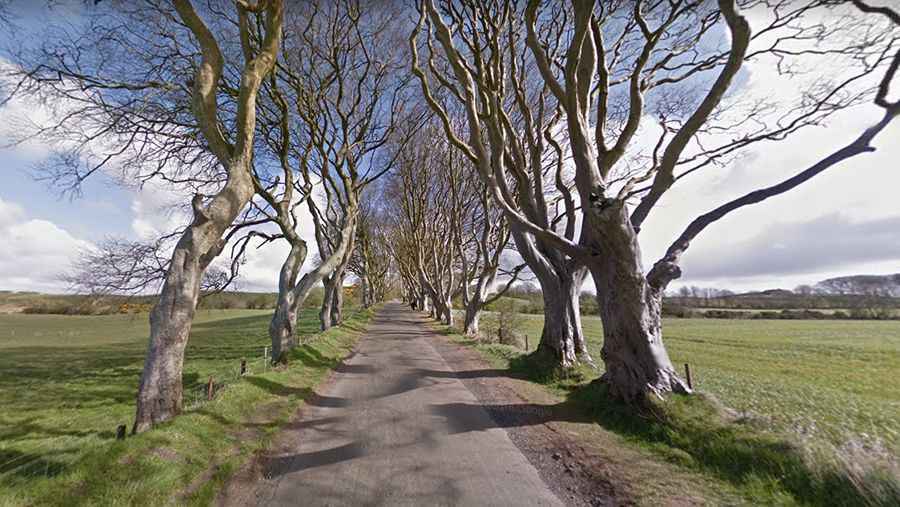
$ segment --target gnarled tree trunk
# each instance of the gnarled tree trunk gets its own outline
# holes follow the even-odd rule
[[[236,171],[221,192],[215,196],[209,206],[203,209],[198,195],[194,200],[195,218],[185,231],[175,248],[166,278],[157,303],[150,313],[150,341],[138,391],[136,414],[132,433],[138,433],[179,414],[182,409],[182,377],[184,354],[191,328],[200,291],[200,284],[204,271],[224,246],[223,234],[253,194],[249,173]]]
[[[465,336],[472,338],[478,338],[480,333],[479,326],[481,313],[484,305],[483,301],[478,294],[474,294],[466,306],[465,309],[463,329]]]
[[[566,367],[573,366],[580,359],[588,363],[592,362],[588,352],[581,322],[579,295],[587,271],[583,268],[572,272],[557,270],[548,277],[539,277],[544,303],[544,324],[538,350],[548,352],[559,359],[560,365]]]
[[[615,202],[590,215],[592,232],[602,239],[593,244],[601,253],[590,269],[597,288],[597,296],[604,333],[604,343],[601,354],[607,370],[602,378],[609,386],[610,394],[627,401],[634,401],[650,393],[659,395],[671,391],[687,393],[691,390],[677,375],[663,343],[661,319],[662,293],[650,285],[644,275],[639,244],[624,203]]]
[[[517,225],[511,224],[512,236],[523,258],[537,278],[541,288],[544,306],[544,321],[541,338],[537,350],[548,353],[557,359],[560,366],[567,367],[575,365],[580,359],[590,364],[593,362],[588,351],[581,323],[579,295],[588,270],[583,267],[574,269],[561,253],[543,244],[526,233]]]
[[[294,327],[296,320],[296,295],[294,291],[296,281],[301,267],[306,257],[307,249],[304,241],[292,245],[288,256],[282,266],[279,277],[279,291],[275,311],[270,322],[269,333],[272,344],[272,356],[273,362],[279,361],[285,352],[295,345]]]
[[[320,327],[322,331],[330,329],[333,325],[332,318],[332,311],[334,303],[334,296],[333,294],[335,282],[335,276],[329,276],[324,279],[324,289],[323,298],[319,313]]]
[[[343,320],[343,305],[344,301],[343,284],[344,276],[343,271],[336,277],[337,279],[332,291],[332,295],[331,318],[332,326],[337,326],[341,324]]]

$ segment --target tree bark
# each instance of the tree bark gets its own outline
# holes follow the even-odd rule
[[[150,341],[138,391],[135,421],[132,432],[138,433],[179,414],[182,409],[182,373],[184,354],[191,328],[200,291],[200,284],[204,271],[224,246],[222,235],[254,193],[248,172],[236,172],[206,209],[202,208],[198,196],[194,200],[194,218],[175,247],[169,269],[157,303],[150,313]]]
[[[575,365],[580,359],[588,364],[592,362],[587,349],[581,322],[579,294],[586,273],[583,269],[574,273],[558,272],[554,274],[555,279],[540,280],[544,303],[544,324],[538,350],[548,352],[558,359],[560,366],[567,367]]]
[[[332,290],[332,295],[331,318],[332,326],[337,326],[341,324],[343,320],[343,300],[344,296],[343,291],[343,285],[344,275],[342,271],[336,278],[337,278],[336,282]]]
[[[442,323],[446,325],[450,326],[454,325],[454,319],[452,305],[452,301],[449,297],[441,304],[442,316]]]
[[[288,256],[282,266],[279,278],[279,292],[275,311],[270,322],[269,333],[272,344],[272,362],[280,361],[282,355],[295,345],[295,338],[294,327],[296,320],[296,295],[294,290],[297,278],[301,267],[306,258],[307,250],[305,243],[300,242],[292,245]]]
[[[483,306],[483,302],[475,296],[469,302],[465,309],[463,329],[465,336],[472,338],[479,338],[480,329],[479,328],[480,318]]]
[[[604,333],[604,343],[601,354],[607,369],[601,380],[608,384],[611,395],[629,402],[636,401],[651,393],[659,396],[667,392],[691,393],[686,383],[679,378],[670,360],[662,340],[661,310],[662,304],[662,291],[651,286],[644,275],[639,244],[624,203],[618,201],[602,205],[600,211],[591,214],[589,239],[599,237],[602,241],[594,241],[594,245],[600,252],[591,266],[591,272],[597,288],[597,296]]]
[[[320,328],[323,332],[331,328],[333,324],[332,319],[332,312],[334,301],[334,297],[333,293],[335,281],[335,275],[324,278],[324,292],[319,314]]]
[[[563,254],[534,238],[517,225],[512,223],[511,230],[512,236],[521,255],[538,280],[541,288],[544,305],[544,322],[540,341],[536,350],[547,353],[558,361],[559,366],[570,367],[576,364],[580,359],[589,364],[594,364],[588,351],[581,323],[579,296],[587,271],[585,267],[575,268],[568,262]]]

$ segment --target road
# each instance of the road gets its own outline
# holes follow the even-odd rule
[[[511,506],[562,505],[503,429],[499,428],[430,343],[423,317],[398,303],[388,303],[375,318],[355,352],[317,392],[281,438],[275,453],[266,456],[261,466],[265,478],[252,486],[253,491],[231,502],[262,505],[507,505]]]

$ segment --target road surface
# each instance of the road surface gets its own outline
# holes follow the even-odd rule
[[[356,351],[317,392],[303,409],[300,417],[286,431],[276,452],[262,460],[263,479],[236,502],[263,505],[507,505],[511,506],[562,505],[503,429],[498,427],[428,341],[429,332],[422,317],[399,303],[388,303],[373,321]]]

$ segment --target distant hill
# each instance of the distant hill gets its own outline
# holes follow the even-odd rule
[[[827,279],[820,282],[814,286],[817,290],[831,294],[848,295],[872,295],[900,297],[900,273],[896,274],[884,275],[858,275],[838,277]]]

